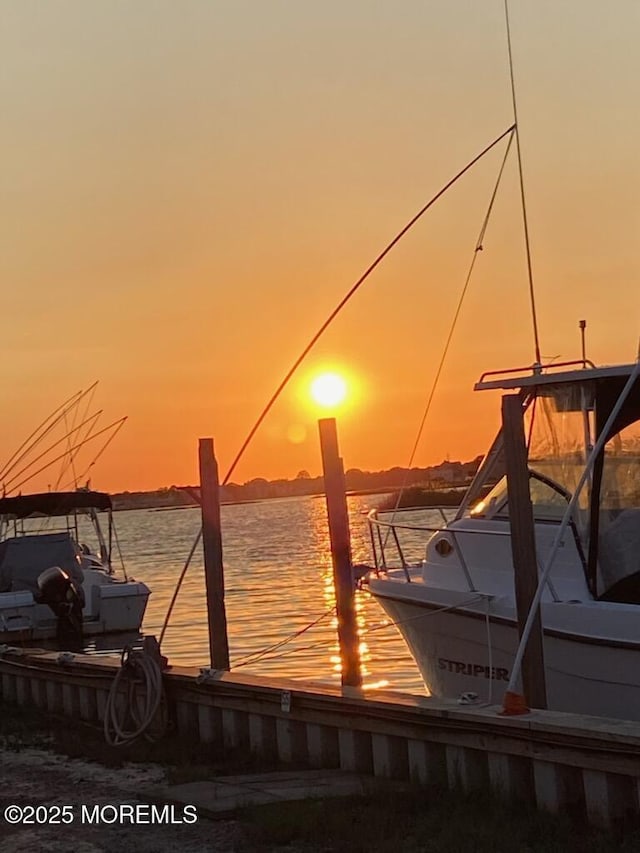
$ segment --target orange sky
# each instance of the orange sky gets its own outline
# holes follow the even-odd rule
[[[96,400],[106,422],[128,414],[127,425],[93,469],[93,486],[110,490],[143,489],[197,481],[197,437],[213,435],[222,475],[272,391],[314,331],[395,232],[457,171],[512,121],[502,0],[301,3],[144,0],[59,0],[55,3],[0,1],[2,131],[1,256],[4,303],[0,448],[5,459],[47,413],[80,388],[100,379]],[[640,190],[638,101],[640,8],[636,0],[618,0],[614,11],[596,0],[513,0],[511,10],[520,124],[543,357],[579,355],[578,318],[588,319],[589,354],[596,362],[633,361],[638,346]],[[316,413],[301,401],[300,383],[319,365],[346,366],[359,391],[338,424],[345,466],[374,470],[406,464],[500,162],[503,148],[492,153],[438,204],[383,263],[334,324],[267,419],[232,479],[292,477],[302,468],[319,474]],[[418,454],[419,466],[482,453],[497,425],[500,402],[496,394],[472,394],[471,385],[483,370],[529,363],[533,353],[515,159],[511,159]],[[45,488],[53,478],[47,473],[30,487]]]

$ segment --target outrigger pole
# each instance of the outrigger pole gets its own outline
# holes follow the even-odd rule
[[[0,477],[4,478],[30,451],[40,443],[43,439],[65,416],[70,411],[80,403],[82,399],[96,387],[99,382],[95,381],[86,391],[78,391],[51,413],[23,442],[4,465],[0,471]]]
[[[512,124],[498,136],[470,161],[429,200],[393,238],[354,284],[313,336],[289,369],[265,406],[240,447],[220,485],[224,486],[228,483],[237,465],[260,426],[278,398],[300,365],[334,319],[369,276],[397,243],[438,199],[504,138],[514,133],[516,125]],[[194,553],[203,534],[201,527],[193,544],[186,562],[178,579],[174,593],[165,618],[160,638],[161,644],[168,624],[172,610]]]
[[[471,160],[431,198],[393,238],[354,284],[314,335],[290,368],[269,400],[251,429],[235,457],[221,485],[227,484],[244,452],[266,416],[295,372],[324,332],[351,298],[389,252],[434,203],[481,159],[503,139],[517,130],[515,122],[504,131]]]
[[[510,79],[517,155],[520,189],[527,263],[530,300],[534,338],[535,358],[536,365],[541,366],[541,357],[534,287],[527,213],[519,132],[513,60],[512,51],[508,4],[508,0],[504,0]]]
[[[117,427],[126,421],[126,416],[115,421],[98,431],[90,435],[60,455],[48,462],[19,483],[12,487],[12,490],[18,489],[31,479],[52,465],[66,457],[70,451],[75,451],[106,432]],[[14,480],[32,466],[27,466],[27,469],[22,469],[10,482]],[[42,458],[42,453],[38,458]],[[35,460],[30,464],[35,464]]]

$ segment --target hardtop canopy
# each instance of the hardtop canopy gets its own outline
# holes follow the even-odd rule
[[[631,364],[602,367],[584,367],[580,369],[562,370],[564,364],[542,367],[522,368],[484,373],[474,387],[474,390],[488,390],[492,389],[517,390],[541,396],[559,394],[563,393],[562,389],[571,386],[586,388],[591,388],[596,416],[596,438],[599,437],[625,385],[636,365]],[[608,439],[630,424],[640,420],[640,379],[637,379],[614,423],[609,430]],[[526,375],[512,375],[526,370],[532,371]]]
[[[474,387],[474,390],[505,389],[524,389],[554,384],[583,382],[590,380],[611,380],[622,379],[622,385],[635,368],[635,363],[597,367],[587,362],[565,362],[546,365],[539,365],[484,372]]]

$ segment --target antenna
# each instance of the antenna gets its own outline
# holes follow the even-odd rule
[[[583,320],[579,320],[579,326],[581,337],[581,343],[582,357],[583,367],[587,368],[586,367],[586,346],[585,335],[586,325],[586,320],[582,319]]]
[[[508,0],[505,0],[504,4],[508,51],[510,78],[511,86],[516,145],[522,207],[529,287],[534,339],[536,365],[541,366],[541,359],[538,328],[531,257],[528,223],[525,195],[517,109],[511,39],[508,4]]]

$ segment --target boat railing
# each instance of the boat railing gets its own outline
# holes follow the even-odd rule
[[[581,359],[558,362],[554,362],[546,365],[528,365],[520,367],[487,371],[483,372],[476,385],[480,385],[488,379],[493,380],[518,374],[524,374],[528,376],[532,374],[548,374],[559,371],[568,367],[576,367],[596,369],[596,365],[590,360],[585,358]]]
[[[427,507],[431,511],[439,512],[443,520],[443,525],[413,524],[395,521],[395,515],[388,521],[380,518],[376,509],[371,510],[367,516],[374,566],[374,570],[377,574],[392,567],[392,561],[399,559],[406,581],[411,583],[410,565],[405,556],[398,533],[401,530],[425,533],[432,535],[446,531],[448,541],[452,545],[471,591],[476,591],[462,549],[458,540],[458,533],[486,535],[486,531],[478,529],[468,528],[458,531],[454,528],[447,526],[452,519],[447,516],[445,511],[455,509],[450,506]],[[388,556],[389,539],[392,540],[395,552],[391,561]],[[492,535],[499,535],[510,536],[509,531],[492,530]]]

